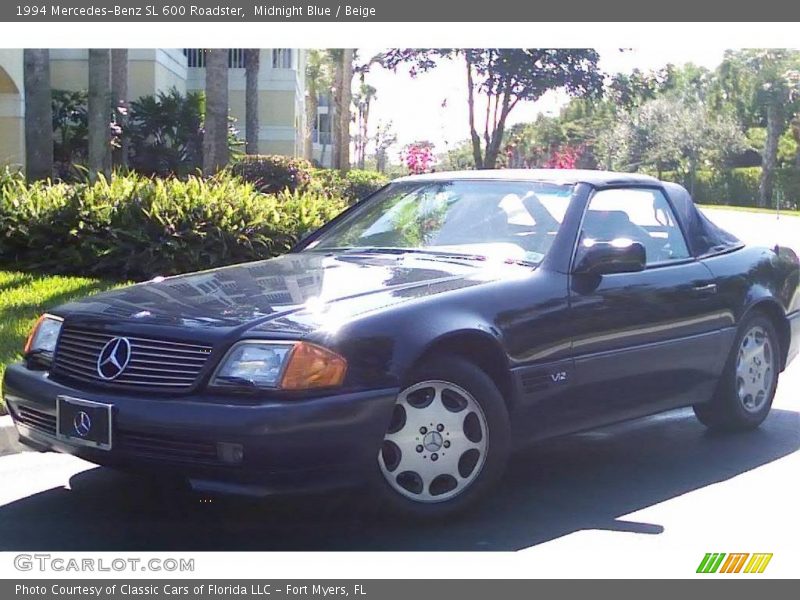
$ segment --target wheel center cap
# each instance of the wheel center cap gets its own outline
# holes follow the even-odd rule
[[[423,445],[427,451],[432,452],[437,452],[442,447],[443,443],[443,437],[439,432],[435,431],[429,431],[423,439]]]

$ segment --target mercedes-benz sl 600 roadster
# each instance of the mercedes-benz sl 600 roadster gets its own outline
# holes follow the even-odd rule
[[[749,247],[705,218],[682,187],[640,175],[568,170],[508,170],[433,174],[401,178],[344,212],[281,257],[145,282],[61,305],[41,316],[25,347],[24,361],[6,369],[2,392],[22,441],[35,448],[70,453],[101,465],[165,475],[208,493],[274,494],[362,486],[378,504],[419,516],[438,516],[466,507],[496,484],[511,452],[530,442],[688,406],[708,428],[730,431],[755,429],[769,413],[780,374],[800,348],[799,257],[786,247]]]

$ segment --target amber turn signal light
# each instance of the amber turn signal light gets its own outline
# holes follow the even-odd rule
[[[34,325],[26,341],[23,352],[24,354],[28,354],[31,349],[32,343],[37,332],[42,323],[47,316],[46,314],[42,314],[37,320]]]
[[[325,348],[305,342],[301,342],[295,345],[281,379],[280,388],[288,390],[301,390],[342,385],[347,368],[347,363],[345,359],[337,354]]]

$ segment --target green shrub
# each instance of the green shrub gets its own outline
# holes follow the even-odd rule
[[[84,91],[53,90],[51,100],[53,117],[54,165],[56,174],[59,178],[67,179],[75,176],[73,164],[86,164],[88,149],[88,93]]]
[[[358,202],[389,183],[388,177],[376,171],[360,170],[352,170],[347,172],[345,177],[347,184],[344,197],[352,202]]]
[[[151,179],[133,174],[99,180],[95,183],[25,184],[21,176],[9,173],[0,177],[0,265],[17,269],[139,280],[275,256],[288,250],[303,234],[320,226],[344,209],[346,202],[307,192],[284,192],[274,195],[261,194],[253,186],[225,173],[207,180],[192,175],[185,179]]]
[[[387,184],[390,179],[377,171],[361,170],[350,170],[344,176],[338,170],[330,169],[314,169],[311,173],[311,178],[307,188],[317,193],[336,198],[344,198],[351,204],[358,202]]]
[[[693,198],[698,204],[743,206],[754,207],[758,205],[759,187],[761,172],[761,167],[746,167],[717,171],[703,170],[696,172],[693,183],[690,178],[672,171],[662,173],[662,180],[679,182],[692,192]],[[783,208],[796,209],[800,206],[800,170],[793,167],[781,167],[776,172],[776,189],[782,194]]]
[[[277,155],[244,155],[231,166],[231,171],[246,182],[250,183],[259,191],[265,193],[277,193],[286,190],[293,192],[299,189],[303,189],[310,181],[311,164],[304,159],[295,158]]]
[[[183,176],[193,173],[202,168],[202,145],[203,135],[204,95],[200,93],[189,93],[183,96],[175,89],[166,93],[162,92],[157,95],[144,96],[130,103],[129,117],[125,134],[129,141],[129,164],[132,169],[146,175],[168,176],[173,175]]]

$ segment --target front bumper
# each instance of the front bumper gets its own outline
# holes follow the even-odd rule
[[[97,464],[186,479],[196,490],[266,496],[279,493],[310,492],[359,485],[376,467],[377,454],[394,405],[397,389],[386,389],[309,399],[253,404],[234,404],[194,397],[146,397],[75,389],[50,380],[45,372],[31,370],[20,364],[7,367],[3,383],[3,396],[22,442],[41,450],[52,450],[72,454]],[[109,451],[73,445],[55,438],[56,399],[60,394],[112,405],[114,445]],[[240,463],[225,462],[219,443],[241,445],[245,451]]]

